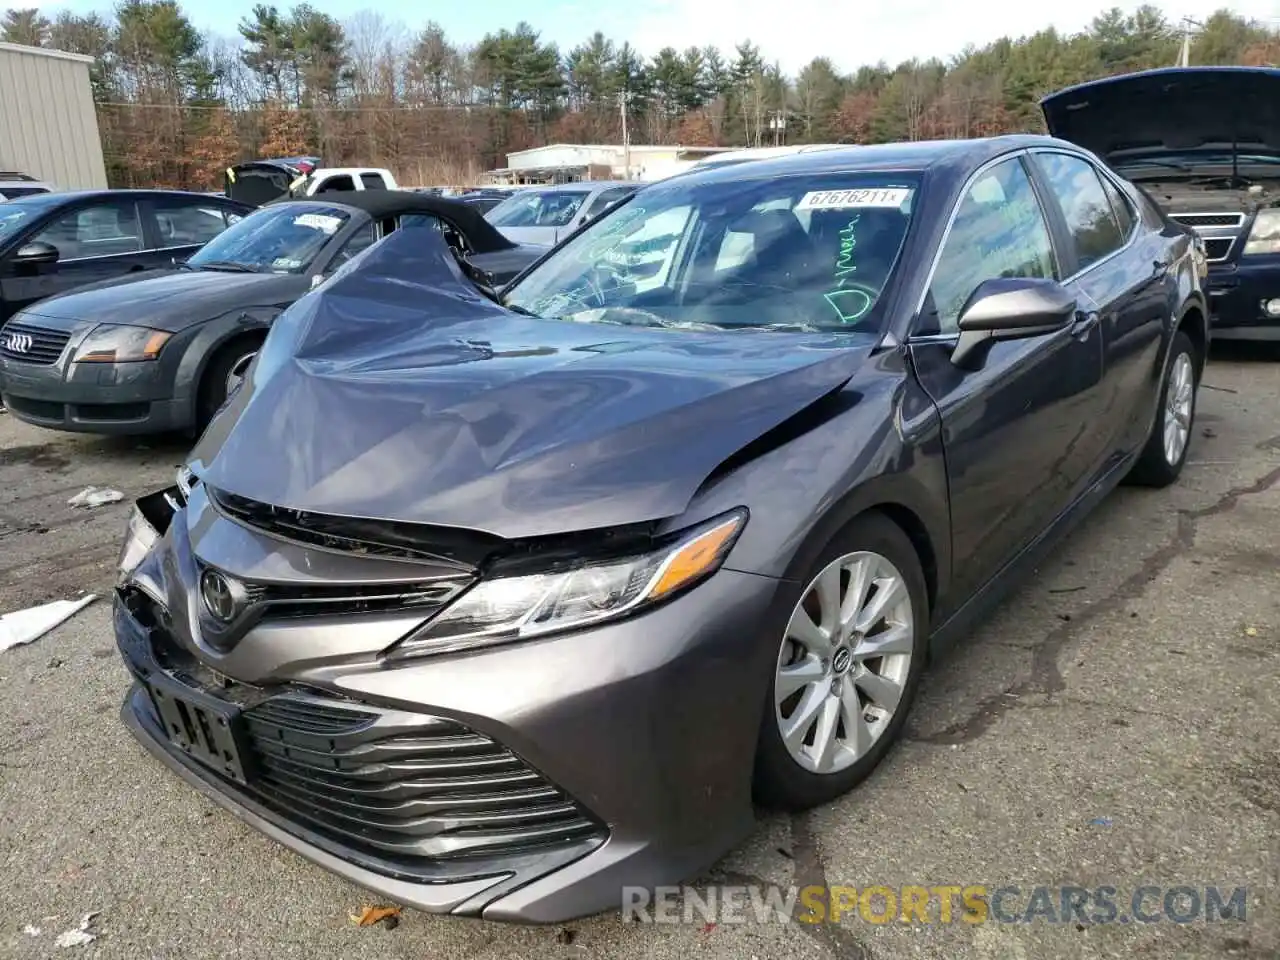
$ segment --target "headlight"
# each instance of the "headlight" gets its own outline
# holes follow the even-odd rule
[[[123,362],[152,360],[156,359],[162,347],[172,337],[170,333],[137,326],[103,324],[94,328],[78,349],[74,358],[74,362]]]
[[[1280,253],[1280,209],[1264,209],[1257,213],[1243,251],[1245,255]]]
[[[684,532],[651,553],[607,562],[588,563],[560,571],[481,580],[427,624],[388,652],[394,658],[451,652],[559,632],[618,618],[669,599],[707,578],[721,566],[748,519],[746,510],[737,510]]]

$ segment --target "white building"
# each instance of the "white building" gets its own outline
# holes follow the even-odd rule
[[[633,145],[628,149],[620,145],[592,145],[554,144],[507,154],[507,167],[489,172],[488,178],[496,182],[521,183],[569,182],[583,180],[652,180],[661,179],[686,167],[691,162],[723,152],[728,148]]]

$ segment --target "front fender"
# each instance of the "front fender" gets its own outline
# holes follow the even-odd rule
[[[827,419],[732,471],[700,492],[687,513],[671,526],[683,526],[744,504],[752,516],[725,564],[726,568],[794,582],[806,577],[818,554],[834,535],[858,515],[872,509],[887,510],[917,544],[938,612],[950,580],[951,554],[948,490],[939,423],[935,408],[904,367],[901,356],[895,351],[867,363],[870,369],[830,399],[830,408],[809,411]]]
[[[234,338],[250,332],[260,332],[265,335],[271,324],[284,308],[277,306],[238,309],[214,318],[202,324],[184,351],[178,371],[175,390],[177,398],[190,404],[193,418],[198,404],[199,385],[209,364],[222,345]]]

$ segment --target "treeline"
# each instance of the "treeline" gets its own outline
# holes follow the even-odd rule
[[[487,36],[472,46],[457,45],[433,22],[415,32],[368,11],[343,23],[305,3],[286,9],[258,4],[232,40],[201,34],[175,0],[122,0],[112,18],[63,12],[51,18],[34,9],[10,9],[0,20],[0,40],[88,54],[96,59],[92,76],[112,184],[214,188],[227,163],[256,156],[318,154],[329,163],[389,166],[405,184],[474,181],[483,170],[505,165],[505,153],[549,142],[620,142],[623,110],[634,142],[745,146],[809,142],[863,142],[974,136],[1042,129],[1036,100],[1052,90],[1096,77],[1177,63],[1183,33],[1154,7],[1103,12],[1081,34],[1066,36],[1053,30],[964,49],[949,62],[934,60],[865,66],[845,75],[827,58],[817,58],[789,77],[752,41],[725,52],[714,47],[660,50],[650,57],[598,33],[567,52],[545,42],[527,22]],[[1222,10],[1209,17],[1192,37],[1193,64],[1268,64],[1280,61],[1280,32]]]

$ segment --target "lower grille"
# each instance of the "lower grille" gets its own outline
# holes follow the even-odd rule
[[[1207,260],[1224,260],[1229,254],[1232,246],[1234,242],[1234,238],[1204,238]]]
[[[244,712],[252,751],[250,790],[260,802],[286,816],[383,857],[412,860],[516,856],[601,835],[602,831],[575,803],[500,744],[457,723],[417,713],[378,710],[317,696],[290,693],[273,696]]]
[[[42,365],[51,365],[58,360],[70,339],[70,332],[47,329],[26,323],[10,322],[0,332],[0,355],[11,360]]]

